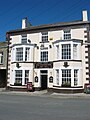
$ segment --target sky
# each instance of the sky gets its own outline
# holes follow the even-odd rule
[[[88,17],[90,22],[90,0],[1,0],[0,3],[0,41],[5,41],[6,32],[12,30],[20,29],[21,27],[21,22],[23,18],[27,17],[29,21],[30,21],[33,26],[45,24],[48,24],[60,22],[67,22],[77,20],[82,20],[82,12],[83,10],[87,10],[88,12]]]

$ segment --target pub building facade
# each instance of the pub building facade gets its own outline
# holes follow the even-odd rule
[[[8,41],[8,62],[7,83],[7,88],[11,89],[12,90],[23,90],[27,89],[27,82],[31,82],[32,83],[35,90],[42,90],[47,89],[48,91],[61,92],[83,92],[84,86],[85,83],[89,83],[90,77],[90,48],[89,44],[90,40],[90,23],[88,19],[87,11],[83,11],[82,17],[83,19],[79,21],[66,22],[62,22],[53,24],[49,24],[37,26],[28,26],[27,22],[28,22],[26,18],[22,20],[22,27],[21,29],[8,31],[6,34],[6,38]]]

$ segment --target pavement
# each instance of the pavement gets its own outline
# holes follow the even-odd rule
[[[60,98],[85,98],[90,99],[90,94],[82,93],[80,93],[68,94],[62,93],[48,92],[47,90],[37,91],[31,92],[27,91],[29,92],[14,91],[6,90],[6,88],[0,88],[0,94],[4,94],[15,95],[23,95],[34,96],[47,97]]]

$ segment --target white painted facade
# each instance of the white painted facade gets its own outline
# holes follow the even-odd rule
[[[89,65],[85,63],[89,60],[84,56],[88,56],[88,48],[84,44],[87,40],[87,31],[86,33],[89,24],[89,22],[87,26],[87,21],[84,23],[82,20],[80,24],[80,22],[74,22],[69,25],[66,23],[60,27],[54,30],[54,28],[49,30],[42,26],[40,26],[41,28],[36,29],[38,28],[31,27],[31,29],[27,31],[26,29],[19,31],[18,34],[12,31],[13,35],[10,35],[9,53],[8,72],[8,82],[7,86],[11,87],[17,86],[16,81],[21,83],[19,87],[28,85],[25,82],[26,78],[25,77],[26,71],[28,75],[28,81],[26,82],[32,82],[32,85],[33,83],[35,89],[43,89],[43,85],[42,80],[44,83],[43,79],[47,79],[45,81],[45,88],[52,89],[57,89],[59,90],[64,88],[65,89],[82,89],[84,88],[84,84],[90,82],[85,78],[89,78],[89,75],[85,73],[87,72],[88,74],[89,70],[85,68]],[[25,43],[22,43],[22,35],[26,35],[23,37],[27,37],[23,40],[26,40]],[[19,76],[17,71],[22,71],[21,76],[20,74]],[[41,34],[45,34],[43,36],[45,37],[44,42]],[[35,77],[38,77],[38,80],[35,80]],[[19,65],[19,67],[17,67],[17,62]],[[15,80],[17,76],[18,80]],[[51,65],[51,67],[48,66]],[[33,31],[34,28],[34,33]],[[8,34],[10,33],[9,31]],[[63,35],[65,34],[66,36]],[[37,66],[39,67],[34,67]],[[52,77],[51,79],[49,78]],[[66,85],[68,84],[69,86]]]

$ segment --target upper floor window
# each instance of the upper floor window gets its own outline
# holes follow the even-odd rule
[[[23,47],[19,47],[21,48],[16,48],[16,61],[29,61],[30,59],[30,48],[28,47],[23,48],[25,47]]]
[[[48,32],[43,32],[42,35],[42,42],[47,42],[48,40]]]
[[[16,48],[16,61],[23,61],[23,48],[22,47],[20,48]]]
[[[71,38],[71,30],[69,29],[62,31],[64,32],[63,36],[64,40],[70,40]]]
[[[71,59],[71,44],[62,44],[62,59]]]
[[[44,61],[42,62],[47,61],[48,61],[48,51],[41,51],[41,61]]]
[[[30,55],[30,48],[25,48],[25,61],[29,61]]]
[[[73,59],[77,59],[77,44],[73,44]]]
[[[22,44],[27,43],[27,34],[22,34],[21,37],[21,42],[24,43]]]
[[[4,63],[3,62],[3,52],[0,52],[0,64]]]
[[[59,59],[59,55],[60,53],[59,49],[59,45],[56,45],[57,57],[57,59]]]

